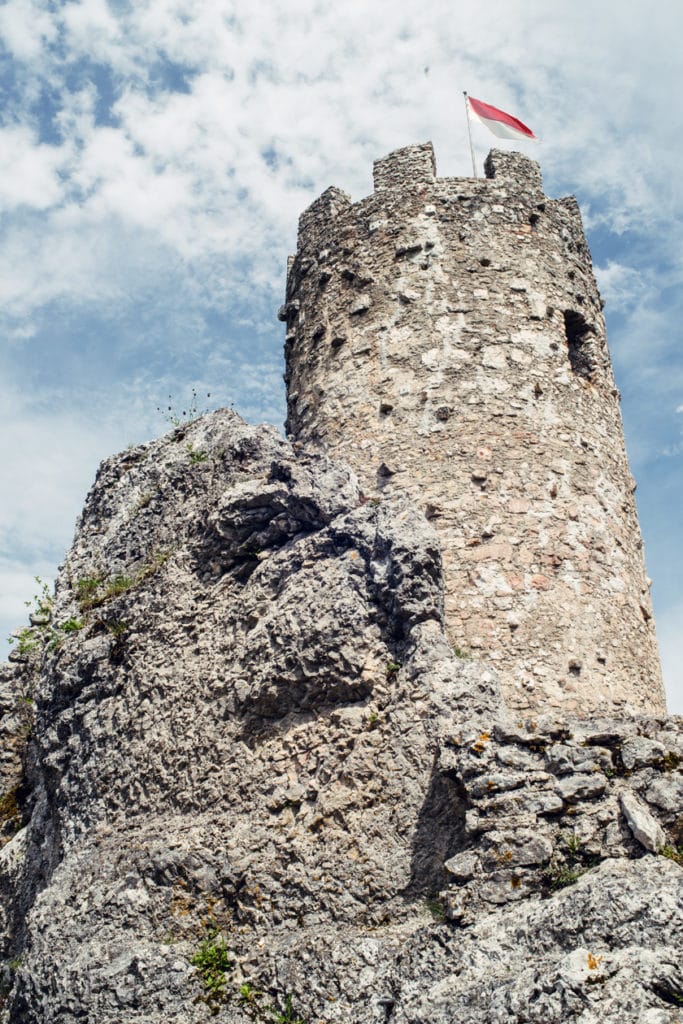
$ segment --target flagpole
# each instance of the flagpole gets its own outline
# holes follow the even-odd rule
[[[473,170],[473,176],[477,179],[477,174],[472,137],[470,111],[469,106],[468,95],[466,91],[463,91],[465,99],[466,111],[467,117],[468,133],[471,155]]]

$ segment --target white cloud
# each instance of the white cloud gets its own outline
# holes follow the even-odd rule
[[[83,0],[83,2],[74,2],[63,4],[57,15],[60,25],[66,35],[68,50],[73,54],[85,55],[89,59],[97,62],[108,63],[120,55],[122,39],[119,28],[121,21],[112,14],[105,0]]]
[[[35,550],[45,552],[52,549],[55,523],[74,522],[104,447],[116,433],[109,422],[94,423],[89,415],[79,416],[77,412],[51,412],[43,414],[29,405],[23,408],[16,402],[3,402],[3,471],[12,482],[13,501],[0,504],[0,536],[5,551],[29,545]]]
[[[328,185],[337,184],[359,198],[371,191],[371,161],[399,145],[433,138],[441,175],[470,174],[462,89],[509,110],[531,125],[544,142],[528,152],[542,163],[548,194],[578,191],[592,227],[622,232],[630,247],[604,257],[598,274],[609,314],[619,314],[619,333],[611,341],[629,414],[636,462],[645,468],[680,444],[679,425],[672,413],[683,387],[679,332],[682,312],[666,291],[680,291],[683,247],[676,174],[683,143],[671,129],[669,98],[679,86],[679,9],[669,0],[656,6],[633,0],[626,13],[615,1],[548,4],[546,0],[490,0],[473,12],[449,0],[333,3],[329,0],[138,0],[134,3],[81,0],[56,5],[46,0],[11,0],[0,7],[0,32],[14,59],[16,82],[6,99],[0,196],[5,213],[0,251],[0,291],[9,356],[4,379],[23,389],[31,351],[49,349],[51,321],[73,378],[64,377],[61,412],[54,389],[32,377],[36,405],[15,408],[12,444],[34,468],[30,473],[12,453],[4,468],[6,507],[0,526],[39,562],[46,545],[62,545],[98,458],[129,440],[113,422],[117,416],[134,435],[154,428],[147,412],[165,392],[181,390],[189,365],[210,391],[219,381],[252,416],[277,418],[281,412],[280,355],[282,333],[274,320],[263,326],[283,289],[285,255],[294,248],[297,216]],[[93,378],[106,375],[111,414],[93,422]],[[88,334],[94,309],[117,341],[109,352]],[[479,161],[495,140],[477,125],[474,139]],[[75,328],[70,345],[59,318]],[[209,317],[221,322],[209,337]]]
[[[492,2],[467,19],[442,0],[425,7],[412,0],[397,11],[395,4],[349,1],[342,16],[332,3],[197,3],[190,0],[143,2],[113,10],[102,0],[83,0],[40,12],[53,28],[39,37],[47,42],[62,31],[67,61],[47,49],[30,67],[37,82],[45,75],[58,99],[57,124],[65,137],[62,147],[25,143],[20,160],[9,159],[4,180],[10,206],[22,196],[46,207],[61,197],[63,217],[52,222],[57,233],[68,219],[71,232],[82,233],[87,248],[89,231],[143,230],[188,260],[231,248],[243,258],[272,251],[274,238],[281,244],[301,208],[333,180],[358,193],[368,192],[371,158],[409,140],[435,137],[441,173],[469,173],[460,85],[525,116],[548,142],[539,152],[547,172],[610,201],[594,215],[625,227],[669,215],[673,199],[665,166],[655,166],[635,127],[652,87],[625,73],[625,56],[643,52],[643,34],[653,46],[666,40],[667,19],[615,19],[601,10],[584,19],[580,4],[548,14],[546,5]],[[97,89],[93,81],[71,93],[65,71],[82,60],[97,61],[113,71],[117,97],[109,125],[96,125]],[[64,269],[53,280],[52,293],[100,293],[98,260],[88,260],[71,281]],[[188,70],[189,93],[164,89],[159,68],[165,58]],[[603,276],[620,302],[639,272],[615,263]],[[29,246],[12,251],[15,287],[36,261]],[[279,155],[276,168],[270,167],[262,155],[271,148]],[[482,151],[492,140],[480,128],[476,146]],[[668,134],[668,122],[655,119],[655,131]]]
[[[601,294],[610,311],[621,312],[627,312],[635,306],[644,304],[656,291],[649,282],[646,282],[641,272],[622,263],[610,259],[604,267],[594,267],[596,277]]]
[[[8,0],[0,9],[0,35],[6,48],[19,60],[33,60],[39,56],[45,44],[55,40],[58,30],[56,21],[40,0]]]
[[[42,210],[56,204],[62,197],[63,187],[59,179],[59,173],[63,168],[66,154],[64,149],[40,143],[33,131],[26,127],[0,128],[0,210],[9,210],[24,206]]]

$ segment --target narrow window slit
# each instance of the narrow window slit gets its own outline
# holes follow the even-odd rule
[[[594,380],[596,365],[591,343],[595,333],[593,326],[587,323],[581,314],[573,310],[564,310],[565,331],[568,347],[568,354],[571,367],[574,373],[591,382]]]

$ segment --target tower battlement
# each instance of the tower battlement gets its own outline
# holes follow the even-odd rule
[[[663,709],[663,691],[641,541],[599,294],[576,200],[545,197],[538,164],[520,154],[492,150],[485,164],[486,178],[438,178],[431,143],[403,148],[374,163],[374,193],[356,203],[341,189],[330,188],[300,216],[297,255],[290,259],[285,303],[288,433],[350,462],[370,496],[398,490],[410,493],[440,534],[445,573],[447,626],[454,645],[491,661],[500,672],[509,702],[520,709],[561,708],[588,713]]]

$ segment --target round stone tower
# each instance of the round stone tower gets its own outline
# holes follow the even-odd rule
[[[297,254],[289,262],[286,302],[279,314],[285,320],[289,436],[348,461],[371,497],[399,489],[409,493],[436,527],[442,542],[447,625],[453,647],[491,662],[499,670],[510,705],[522,709],[563,709],[581,714],[665,711],[664,696],[641,539],[600,300],[575,198],[549,199],[543,194],[539,166],[521,154],[493,151],[486,161],[486,179],[437,178],[432,144],[403,148],[374,163],[374,193],[356,204],[341,189],[329,188],[300,217]]]

